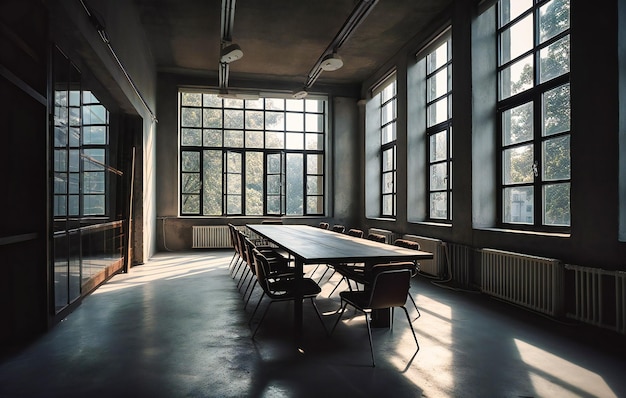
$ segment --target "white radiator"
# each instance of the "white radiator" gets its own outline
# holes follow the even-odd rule
[[[626,335],[626,273],[619,271],[609,271],[598,268],[577,266],[567,264],[565,268],[574,272],[574,298],[575,304],[573,313],[566,313],[567,317],[596,326],[612,329]],[[613,308],[611,301],[611,297],[615,297],[615,315],[610,313]]]
[[[559,260],[491,249],[481,249],[481,288],[482,292],[525,307],[553,316],[560,316],[563,311],[563,279],[564,273],[562,264]]]
[[[391,231],[383,229],[375,228],[369,228],[368,230],[368,234],[375,234],[384,235],[386,238],[386,243],[391,244],[394,242],[394,233]]]
[[[443,241],[438,239],[408,234],[405,234],[402,238],[413,241],[418,242],[420,246],[420,250],[432,253],[433,255],[433,259],[427,260],[419,260],[420,272],[439,277],[443,277],[446,270],[446,249]]]
[[[192,248],[233,248],[228,226],[192,226]]]

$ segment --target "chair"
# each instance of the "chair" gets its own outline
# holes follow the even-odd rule
[[[411,240],[403,239],[397,239],[394,241],[394,245],[405,248],[415,250],[420,250],[420,246],[419,243]],[[414,261],[414,267],[412,270],[412,277],[416,276],[419,272],[419,263]],[[418,314],[415,320],[419,318],[421,314],[410,292],[408,295],[412,302]]]
[[[325,222],[320,222],[319,224],[319,228],[328,230],[329,228],[329,223]]]
[[[381,243],[386,243],[386,236],[381,234],[371,233],[369,233],[366,238],[367,239]]]
[[[363,238],[364,234],[363,230],[352,228],[350,229],[349,229],[347,233],[348,235],[360,238]]]
[[[417,351],[419,351],[419,344],[407,310],[405,306],[410,285],[411,271],[414,263],[408,262],[403,263],[397,263],[392,267],[385,265],[378,265],[373,267],[373,271],[374,277],[371,289],[363,291],[344,291],[340,293],[341,301],[341,311],[330,333],[333,333],[343,314],[348,304],[365,314],[372,361],[372,366],[375,366],[375,361],[371,330],[371,314],[373,310],[388,309],[392,309],[390,328],[393,328],[393,308],[398,307],[403,309],[417,346]]]
[[[270,267],[268,260],[262,253],[255,249],[253,255],[258,283],[262,287],[263,292],[250,318],[250,325],[258,308],[262,300],[266,295],[270,301],[253,333],[252,338],[254,338],[269,309],[270,305],[275,302],[286,301],[294,301],[295,297],[296,279],[277,276],[272,276],[269,271]],[[310,300],[323,327],[326,334],[328,334],[321,315],[314,300],[322,289],[310,278],[303,278],[300,283],[303,298]]]
[[[345,232],[345,226],[341,225],[335,225],[330,229],[334,232],[343,233]]]
[[[361,263],[360,265],[354,264],[336,264],[335,267],[335,271],[342,275],[342,279],[340,281],[331,292],[330,296],[344,279],[347,282],[349,289],[352,290],[352,287],[350,283],[350,280],[354,281],[357,285],[357,288],[359,283],[363,285],[368,283],[364,272],[365,268]],[[369,233],[366,239],[377,242],[382,243],[386,243],[386,238],[383,234]]]

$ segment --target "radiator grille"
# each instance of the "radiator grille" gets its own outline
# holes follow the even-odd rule
[[[228,226],[192,226],[192,248],[233,248]]]
[[[433,259],[427,260],[419,260],[420,272],[443,278],[446,270],[446,257],[445,246],[442,240],[432,238],[408,234],[403,236],[404,239],[410,240],[418,242],[420,246],[420,250],[432,253],[433,255]]]
[[[481,249],[481,290],[485,293],[528,308],[553,316],[560,316],[563,311],[563,266],[559,260],[490,249]]]
[[[474,251],[471,247],[459,244],[451,243],[446,243],[445,250],[446,248],[447,259],[449,266],[450,275],[447,276],[453,281],[464,287],[471,287],[472,282],[471,277],[471,267],[473,259]]]
[[[609,271],[598,268],[577,266],[567,264],[565,268],[574,273],[574,299],[575,305],[572,312],[567,312],[567,317],[596,326],[612,329],[626,335],[626,273],[619,271]],[[614,308],[611,303],[613,296],[615,300]],[[615,307],[615,314],[610,313]]]

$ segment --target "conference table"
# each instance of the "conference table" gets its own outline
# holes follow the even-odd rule
[[[391,244],[377,242],[307,225],[248,224],[247,227],[256,234],[270,242],[286,252],[294,258],[296,280],[302,280],[304,273],[304,264],[361,263],[365,264],[366,269],[376,264],[405,261],[416,261],[434,258],[432,253],[399,247]],[[294,308],[294,331],[297,341],[302,333],[303,321],[302,292],[296,289]]]

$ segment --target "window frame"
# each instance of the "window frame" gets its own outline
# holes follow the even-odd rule
[[[326,168],[326,142],[328,131],[328,98],[320,96],[310,96],[305,99],[291,99],[281,95],[261,97],[257,100],[236,100],[220,98],[215,91],[180,88],[178,92],[179,123],[178,127],[179,151],[179,216],[221,217],[240,216],[323,216],[326,212]],[[204,186],[207,172],[203,154],[207,151],[222,152],[220,188],[218,183],[214,188],[221,191],[220,203],[215,205],[216,212],[211,212],[205,205],[209,198]],[[248,201],[248,181],[250,177],[246,170],[248,155],[252,153],[262,154],[262,199],[261,214],[251,214]],[[275,212],[270,204],[271,198],[268,188],[268,159],[274,154],[280,154],[281,160],[279,211]],[[239,191],[236,195],[229,185],[226,157],[228,152],[241,153],[240,182]],[[195,192],[186,192],[185,153],[201,152],[198,169],[190,173],[197,175],[198,184]],[[291,195],[286,186],[288,177],[293,175],[294,170],[287,170],[286,162],[290,154],[301,154],[301,185]],[[321,155],[323,162],[317,176],[321,178],[322,187],[315,192],[309,194],[308,179],[308,155]],[[186,109],[194,109],[200,113],[199,125],[187,126],[183,121],[183,114]],[[226,119],[227,111],[241,111],[241,125],[235,127],[229,126]],[[221,113],[220,127],[205,125],[205,112]],[[184,104],[183,96],[187,93],[201,96],[199,105]],[[239,211],[231,211],[228,201],[236,196],[241,197]],[[205,142],[204,133],[209,130],[219,138],[217,144]],[[187,130],[197,131],[194,145],[184,141]],[[192,196],[199,202],[193,204],[194,211],[185,208],[185,199]],[[288,209],[290,199],[295,197],[298,207],[295,213]],[[237,145],[229,144],[227,134],[237,137]],[[316,208],[310,209],[309,198],[315,198]],[[268,137],[274,137],[278,145],[270,144]],[[205,103],[207,95],[212,97],[212,103]],[[252,117],[261,118],[260,124]],[[273,124],[270,117],[275,117]]]
[[[395,70],[372,89],[372,97],[376,102],[379,114],[378,136],[379,150],[380,189],[379,193],[380,199],[380,206],[378,211],[381,218],[395,219],[397,215],[397,105],[397,78]],[[388,121],[385,117],[385,111],[387,106],[391,106],[392,114]],[[391,207],[391,213],[385,213],[385,206],[386,200],[389,200]],[[391,129],[391,133],[389,139],[385,140],[386,129]],[[389,98],[385,98],[389,86],[393,86],[392,92],[390,93]],[[389,179],[390,187],[386,187],[386,177]],[[387,154],[389,154],[390,159],[385,159]],[[386,165],[386,160],[389,166]]]
[[[571,63],[570,42],[568,42],[567,70],[556,76],[542,81],[541,74],[541,52],[564,39],[570,40],[570,32],[571,16],[568,3],[568,27],[542,41],[540,35],[539,13],[541,8],[556,0],[531,0],[532,5],[527,9],[505,23],[501,19],[502,0],[497,2],[496,16],[497,60],[497,112],[496,142],[498,158],[497,163],[497,223],[504,228],[544,232],[569,232],[571,225],[571,161],[572,157],[570,141],[568,145],[568,178],[547,178],[544,146],[548,142],[563,138],[571,139],[571,87],[570,83]],[[544,99],[547,94],[564,87],[568,87],[569,123],[567,129],[553,134],[544,134]],[[520,52],[504,62],[502,50],[503,32],[511,31],[514,26],[530,16],[532,20],[532,48]],[[570,223],[550,224],[546,223],[546,208],[545,189],[556,184],[567,185],[568,208],[566,213]],[[521,63],[528,57],[532,57],[532,86],[514,93],[503,93],[502,75],[517,63]],[[507,191],[513,192],[516,188],[532,190],[532,221],[528,214],[525,220],[515,220],[507,219],[507,202],[505,198]],[[513,120],[515,112],[526,105],[532,110],[530,138],[510,143],[505,142],[505,124],[511,127],[513,123],[507,120],[508,113]],[[532,164],[527,172],[530,181],[505,181],[510,175],[507,168],[507,155],[517,149],[521,152],[525,147],[532,151]],[[524,207],[520,198],[520,209]],[[526,204],[526,213],[530,205]]]

